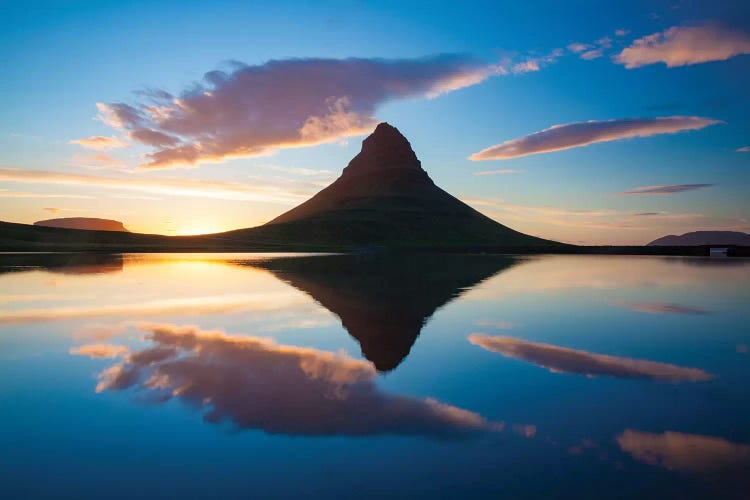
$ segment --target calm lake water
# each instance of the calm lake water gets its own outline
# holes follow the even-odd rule
[[[750,497],[750,259],[584,256],[437,256],[374,257],[249,254],[73,255],[0,255],[0,497],[192,497],[319,498],[438,497],[442,498],[553,497]]]

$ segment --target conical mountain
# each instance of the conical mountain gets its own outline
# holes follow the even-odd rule
[[[263,227],[270,236],[278,231],[278,237],[286,236],[292,241],[324,242],[330,244],[375,245],[407,247],[412,246],[538,246],[556,243],[523,234],[506,227],[480,213],[435,185],[421,164],[407,139],[395,127],[381,122],[370,136],[363,141],[361,152],[353,158],[337,180],[307,201],[276,218]]]
[[[368,255],[357,254],[254,260],[237,263],[268,270],[277,277],[309,295],[324,307],[339,317],[344,328],[359,342],[363,356],[374,364],[379,371],[390,371],[399,365],[409,353],[423,327],[436,310],[486,279],[515,265],[519,261],[511,257],[491,255],[433,254],[398,254]]]

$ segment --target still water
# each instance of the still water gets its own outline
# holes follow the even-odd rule
[[[750,497],[750,260],[731,259],[592,256],[380,256],[248,254],[172,254],[148,255],[0,254],[0,498],[58,497],[369,498],[389,497],[490,498]]]

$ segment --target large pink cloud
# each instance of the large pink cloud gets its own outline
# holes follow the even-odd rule
[[[441,55],[427,58],[394,60],[376,59],[299,59],[277,60],[254,66],[235,62],[229,71],[213,71],[206,74],[203,81],[176,96],[163,91],[140,92],[141,102],[130,104],[119,102],[98,104],[101,119],[111,126],[126,131],[130,139],[153,148],[144,167],[165,168],[221,161],[229,158],[267,155],[278,149],[315,145],[369,132],[377,123],[374,114],[377,107],[390,100],[421,97],[432,97],[476,84],[495,74],[507,72],[499,66],[486,64],[464,56]]]
[[[688,130],[698,130],[721,122],[713,119],[694,116],[672,116],[668,117],[614,119],[610,120],[578,122],[556,125],[532,134],[495,145],[473,154],[468,158],[475,161],[484,160],[505,160],[535,154],[553,152],[598,143],[638,137],[645,137],[662,134],[670,134]]]
[[[686,26],[672,27],[664,31],[645,36],[635,41],[613,59],[618,63],[623,64],[626,68],[631,69],[653,64],[663,63],[668,67],[683,66],[715,61],[722,61],[741,54],[750,54],[750,34],[728,28],[716,23],[709,23],[698,26]]]

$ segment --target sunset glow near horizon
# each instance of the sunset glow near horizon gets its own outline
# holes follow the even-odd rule
[[[516,2],[418,2],[287,2],[250,8],[245,2],[65,2],[5,3],[1,8],[0,52],[5,66],[0,130],[0,221],[27,223],[58,217],[99,217],[122,221],[130,231],[176,235],[211,233],[260,225],[302,202],[333,181],[360,148],[361,140],[383,120],[402,131],[436,184],[483,213],[516,230],[554,240],[582,244],[644,244],[661,236],[699,230],[750,231],[750,5],[746,2],[648,1],[568,4],[550,0],[528,4]]]

